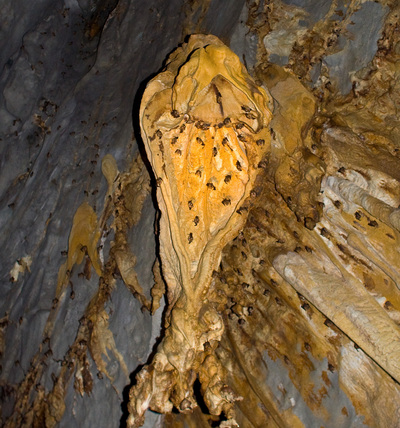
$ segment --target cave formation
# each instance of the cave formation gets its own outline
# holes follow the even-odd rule
[[[400,419],[400,266],[399,261],[400,201],[399,123],[400,81],[400,7],[396,1],[216,1],[45,0],[35,4],[16,0],[1,9],[0,187],[1,255],[0,368],[1,424],[6,427],[228,427],[397,427]]]

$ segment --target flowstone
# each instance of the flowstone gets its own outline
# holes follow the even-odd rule
[[[217,416],[224,412],[226,419],[220,426],[236,426],[233,403],[240,398],[225,384],[223,368],[213,354],[224,331],[223,320],[215,305],[207,297],[214,273],[218,267],[223,247],[237,235],[246,222],[247,200],[252,193],[260,162],[270,147],[270,132],[268,126],[272,115],[268,107],[269,97],[264,89],[257,86],[235,54],[214,36],[192,35],[185,44],[170,55],[165,70],[150,81],[143,95],[140,112],[141,128],[146,151],[156,179],[158,204],[161,212],[160,229],[160,252],[163,276],[167,284],[168,306],[165,325],[165,335],[159,346],[152,362],[140,371],[130,392],[128,427],[143,425],[145,410],[150,409],[163,413],[171,412],[174,407],[182,412],[189,412],[197,406],[193,391],[194,381],[199,378],[204,401],[210,413]]]

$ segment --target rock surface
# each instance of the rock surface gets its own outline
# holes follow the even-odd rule
[[[225,370],[225,381],[232,393],[245,398],[233,404],[237,422],[243,427],[396,427],[400,418],[399,354],[400,296],[399,234],[400,226],[399,127],[400,78],[399,6],[393,0],[356,2],[277,0],[269,2],[187,1],[58,0],[35,2],[13,1],[1,8],[0,141],[0,277],[1,422],[5,427],[117,427],[126,425],[128,394],[141,365],[146,364],[159,341],[164,302],[161,296],[165,287],[156,258],[159,252],[157,209],[154,194],[157,184],[150,174],[140,135],[139,108],[146,83],[160,71],[166,58],[191,33],[211,33],[218,37],[238,55],[258,85],[262,85],[272,95],[271,147],[260,165],[244,227],[225,248],[207,297],[223,321],[223,333],[212,355]],[[199,406],[192,413],[161,416],[148,411],[145,426],[202,427],[222,421],[204,405],[197,379],[193,384]]]

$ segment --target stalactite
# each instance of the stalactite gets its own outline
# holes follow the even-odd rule
[[[271,115],[268,106],[269,97],[263,88],[257,86],[233,52],[214,36],[193,35],[189,41],[170,55],[166,69],[149,83],[143,95],[140,113],[142,132],[147,154],[154,172],[157,184],[157,198],[161,212],[160,229],[160,249],[163,275],[167,283],[168,307],[165,336],[158,347],[152,363],[144,367],[137,376],[135,386],[131,389],[128,426],[135,427],[142,425],[147,407],[163,413],[171,411],[174,406],[184,413],[198,406],[193,394],[193,383],[199,376],[204,400],[211,414],[220,415],[223,411],[227,419],[220,426],[236,426],[232,404],[239,398],[224,383],[224,371],[213,353],[224,331],[221,315],[208,298],[209,289],[220,260],[222,248],[243,228],[260,162],[270,147],[268,125]]]

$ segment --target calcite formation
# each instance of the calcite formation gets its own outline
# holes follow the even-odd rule
[[[105,198],[103,210],[99,220],[93,208],[86,202],[82,203],[75,212],[68,242],[68,249],[65,262],[60,266],[53,304],[43,329],[43,340],[24,379],[15,391],[15,408],[11,417],[4,422],[6,428],[40,426],[55,427],[64,416],[66,409],[65,399],[69,385],[73,383],[74,390],[82,396],[91,394],[94,385],[89,354],[97,369],[99,378],[106,377],[113,384],[115,380],[107,365],[110,355],[117,360],[127,379],[129,374],[124,358],[117,348],[114,336],[109,327],[110,315],[105,307],[116,285],[116,276],[120,275],[128,289],[141,303],[143,308],[150,309],[150,304],[139,285],[134,268],[136,263],[135,257],[131,251],[127,239],[128,231],[139,221],[143,204],[149,192],[149,177],[140,155],[133,160],[128,171],[120,173],[114,158],[108,154],[102,159],[102,171],[108,183],[108,191]],[[72,273],[81,264],[80,277],[89,279],[94,271],[98,276],[98,288],[88,303],[79,321],[79,327],[74,340],[60,363],[61,369],[58,376],[52,375],[53,387],[48,392],[41,383],[43,368],[51,359],[53,354],[50,344],[62,302],[68,299],[75,300],[74,286],[71,280]],[[114,232],[108,255],[105,256],[99,241],[110,232],[111,228]],[[30,258],[24,258],[19,261],[20,274],[30,267]],[[0,328],[6,321],[5,317],[0,322]],[[3,342],[0,330],[0,347]]]
[[[218,415],[224,412],[226,419],[220,426],[236,426],[232,404],[239,398],[225,383],[223,370],[213,353],[224,331],[223,319],[207,294],[219,264],[222,248],[238,234],[245,222],[250,198],[255,197],[253,186],[264,156],[270,149],[270,123],[269,97],[264,89],[256,85],[236,55],[215,36],[193,35],[185,44],[170,55],[165,69],[149,83],[143,95],[140,112],[140,122],[146,152],[152,167],[157,185],[157,200],[161,211],[160,230],[160,251],[163,275],[167,284],[168,306],[165,335],[151,363],[140,370],[130,394],[128,427],[139,427],[143,422],[147,408],[164,413],[171,412],[174,407],[182,412],[192,411],[197,405],[193,392],[193,383],[199,378],[204,400],[211,414]]]
[[[400,417],[400,273],[399,254],[400,182],[399,155],[400,61],[399,2],[395,0],[333,2],[253,1],[219,2],[206,0],[157,2],[110,1],[103,2],[38,2],[12,2],[0,12],[4,19],[0,102],[1,141],[0,219],[3,226],[1,240],[0,385],[0,425],[10,428],[72,426],[118,426],[127,416],[129,374],[147,361],[131,393],[131,424],[140,425],[146,407],[167,413],[166,417],[149,412],[145,425],[175,428],[238,424],[242,427],[398,428]],[[257,87],[228,49],[212,36],[196,36],[170,55],[163,72],[150,83],[141,111],[143,135],[154,171],[162,217],[159,237],[154,236],[154,211],[150,195],[150,177],[140,155],[134,162],[138,145],[132,134],[132,115],[140,117],[135,98],[140,83],[155,70],[183,36],[201,31],[212,32],[229,42],[263,90]],[[161,241],[161,258],[153,267],[155,285],[149,293],[157,240]],[[275,106],[266,134],[269,117],[263,98]],[[166,322],[155,347],[161,318]],[[165,286],[169,303],[163,311]]]
[[[260,54],[256,75],[267,87],[274,101],[274,114],[271,123],[272,140],[267,169],[263,171],[259,195],[252,207],[242,232],[224,248],[220,267],[208,298],[217,301],[222,293],[226,296],[224,314],[224,334],[215,352],[216,357],[226,369],[226,382],[246,399],[235,403],[236,421],[243,427],[305,427],[312,426],[397,427],[400,415],[400,386],[399,216],[400,192],[398,129],[399,82],[398,27],[399,5],[395,6],[388,16],[374,61],[352,77],[353,91],[342,97],[322,66],[322,77],[313,85],[307,74],[319,60],[317,55],[326,55],[338,46],[322,30],[324,45],[318,42],[317,32],[323,29],[322,20],[293,48],[289,65],[285,68],[269,64],[266,55]],[[166,418],[167,427],[191,426],[202,427],[211,422],[209,416],[198,410],[195,418],[183,415]],[[270,15],[285,22],[276,5],[291,8],[278,1],[264,7]],[[327,26],[338,26],[329,19],[335,8],[325,18]],[[344,19],[351,19],[350,7]],[[351,7],[360,7],[351,1]]]

